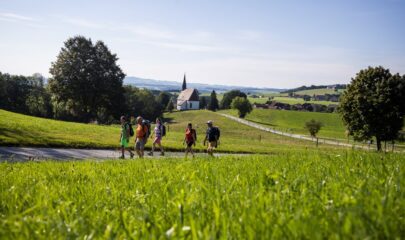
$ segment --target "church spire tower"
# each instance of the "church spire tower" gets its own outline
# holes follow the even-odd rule
[[[186,74],[184,74],[183,82],[182,87],[183,92],[186,88],[187,90],[186,79]]]

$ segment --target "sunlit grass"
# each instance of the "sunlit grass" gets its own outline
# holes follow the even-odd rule
[[[326,239],[402,239],[405,229],[403,216],[405,205],[403,155],[342,151],[323,151],[303,150],[299,151],[282,151],[266,156],[222,157],[213,159],[199,158],[192,160],[166,159],[122,161],[110,160],[105,161],[4,163],[0,163],[0,239],[53,239],[58,238],[67,239],[116,238],[120,239],[143,238],[178,238],[269,239],[273,238]]]

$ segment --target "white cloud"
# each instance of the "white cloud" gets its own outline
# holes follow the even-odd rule
[[[18,21],[33,22],[37,22],[38,20],[31,17],[21,15],[12,13],[6,13],[2,12],[4,13],[0,13],[0,19],[7,21]]]

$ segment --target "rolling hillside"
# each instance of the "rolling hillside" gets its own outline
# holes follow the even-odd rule
[[[100,126],[91,124],[73,123],[33,117],[1,110],[0,111],[0,145],[5,146],[29,146],[83,148],[119,148],[120,127],[116,125],[114,126]],[[165,114],[165,118],[168,123],[168,134],[163,140],[164,147],[168,150],[181,151],[184,147],[182,144],[184,136],[184,131],[188,122],[192,122],[197,130],[198,134],[198,142],[196,149],[202,152],[205,148],[202,144],[206,127],[205,122],[210,119],[221,128],[221,144],[217,151],[230,152],[266,153],[278,150],[284,150],[289,148],[293,144],[298,149],[310,147],[314,147],[312,143],[304,141],[295,140],[265,132],[239,124],[217,114],[209,111],[189,111],[185,112],[176,112]],[[148,140],[147,148],[151,147],[151,140]]]

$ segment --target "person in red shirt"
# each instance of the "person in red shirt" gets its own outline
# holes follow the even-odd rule
[[[185,158],[186,157],[187,159],[188,153],[191,153],[194,158],[194,155],[192,147],[194,145],[195,147],[197,138],[196,131],[196,130],[192,128],[192,124],[190,123],[189,122],[185,132],[185,139],[184,137],[183,146],[186,142]]]

